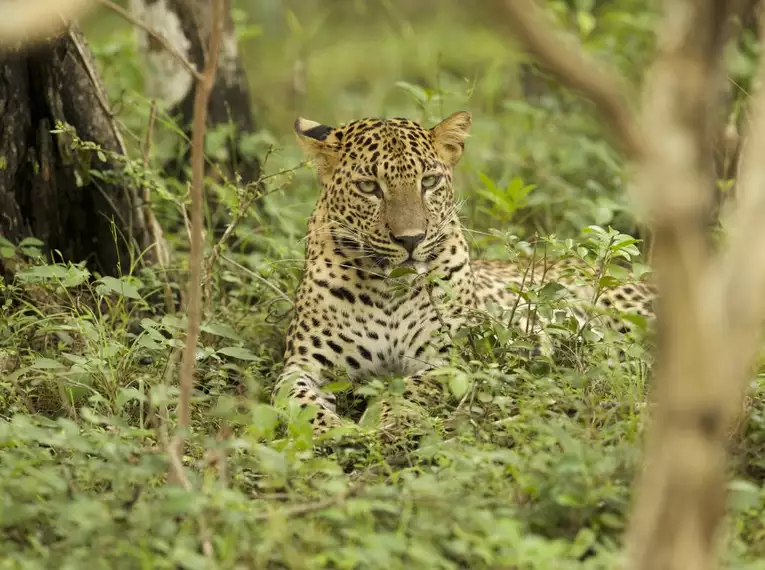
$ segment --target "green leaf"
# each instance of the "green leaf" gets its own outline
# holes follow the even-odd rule
[[[641,240],[635,238],[631,236],[624,234],[620,234],[615,240],[612,246],[613,249],[617,249],[639,243]]]
[[[582,234],[585,235],[592,234],[596,234],[602,237],[607,236],[607,231],[603,228],[597,225],[592,224],[586,227],[582,230]]]
[[[37,238],[33,237],[26,237],[19,243],[19,247],[43,247],[44,243]]]
[[[457,399],[461,399],[467,392],[470,385],[470,381],[467,374],[459,372],[450,376],[448,383],[450,391]]]
[[[572,556],[577,559],[579,559],[597,543],[597,535],[589,528],[584,528],[580,529],[575,538],[571,547],[572,549]]]
[[[262,434],[269,434],[273,433],[277,426],[279,417],[277,411],[272,407],[265,404],[256,404],[252,409],[251,414],[251,418],[249,427],[258,431]]]
[[[748,481],[739,479],[728,482],[729,498],[730,505],[736,510],[743,511],[753,509],[759,505],[760,501],[760,487]]]
[[[122,409],[127,402],[134,400],[140,402],[146,401],[146,395],[134,388],[123,387],[118,390],[116,397],[116,405],[118,409]]]
[[[75,354],[63,352],[60,355],[60,356],[76,365],[87,366],[91,359],[87,357]]]
[[[137,346],[146,348],[150,350],[160,350],[164,348],[164,344],[160,341],[154,338],[148,334],[145,334],[140,336],[136,343]]]
[[[585,37],[589,36],[594,29],[596,24],[594,16],[588,12],[583,12],[579,11],[581,12],[577,12],[577,23],[580,30],[581,34]]]
[[[115,293],[121,296],[133,299],[140,300],[141,298],[137,288],[133,285],[125,280],[125,278],[119,279],[108,276],[102,278],[98,281],[108,292]]]
[[[618,286],[620,283],[614,276],[605,275],[599,279],[599,287],[604,288],[608,288]]]
[[[63,364],[55,360],[47,358],[41,357],[37,357],[30,366],[33,368],[42,370],[47,369],[57,369],[65,367]]]
[[[553,301],[562,299],[568,296],[569,292],[567,288],[559,283],[551,281],[546,283],[538,292],[538,296],[540,300]]]
[[[253,39],[257,38],[263,35],[264,31],[262,27],[252,24],[238,28],[238,42],[246,42]]]
[[[632,266],[632,270],[634,275],[636,279],[640,280],[643,276],[652,272],[652,268],[650,266],[640,263],[634,263]]]
[[[242,360],[250,361],[254,361],[259,360],[259,357],[251,352],[247,349],[242,347],[225,347],[218,350],[217,353],[223,355],[235,358]]]
[[[646,330],[648,327],[648,320],[643,316],[632,313],[623,313],[622,318],[626,321],[630,322],[634,324],[640,328]]]
[[[601,225],[609,223],[613,220],[614,216],[614,210],[606,206],[595,206],[593,213],[593,217],[598,224]]]
[[[382,402],[378,401],[374,401],[373,403],[369,404],[359,421],[359,426],[366,429],[372,429],[379,424],[382,410]]]
[[[322,387],[322,390],[331,393],[336,393],[345,391],[352,388],[352,383],[347,380],[337,380],[326,385]]]
[[[427,91],[421,87],[404,81],[399,81],[395,83],[395,85],[410,94],[415,100],[415,101],[421,105],[423,105],[428,102],[429,97]]]
[[[42,282],[62,280],[66,278],[68,274],[68,268],[62,265],[41,265],[27,268],[16,273],[17,278],[26,283],[38,283]]]
[[[204,324],[200,327],[201,331],[232,340],[241,341],[242,339],[238,333],[230,326],[222,323],[210,323]]]
[[[485,187],[491,194],[495,194],[499,192],[498,188],[492,179],[487,175],[479,171],[478,176],[480,180]]]
[[[287,9],[285,13],[287,23],[289,27],[291,33],[298,37],[302,37],[305,33],[305,30],[303,26],[300,22],[295,12],[291,9]]]
[[[396,278],[401,277],[407,275],[416,274],[416,270],[412,267],[406,266],[401,266],[393,269],[389,274],[390,278]]]
[[[590,342],[600,342],[603,338],[603,334],[598,330],[592,327],[587,327],[582,331],[582,335],[584,339]]]

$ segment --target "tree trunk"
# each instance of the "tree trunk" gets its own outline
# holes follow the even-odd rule
[[[208,127],[227,125],[231,128],[227,141],[227,159],[220,173],[233,182],[239,176],[244,184],[259,183],[262,168],[257,158],[243,153],[241,142],[243,135],[254,133],[256,128],[252,113],[250,91],[238,51],[238,45],[231,13],[231,1],[226,0],[224,27],[218,72],[208,106]],[[209,41],[211,16],[211,6],[208,0],[131,0],[131,9],[135,15],[166,40],[198,70],[203,70],[205,62],[204,50]],[[138,29],[139,43],[148,63],[147,87],[148,95],[157,99],[167,107],[170,116],[178,117],[180,125],[187,136],[191,131],[194,98],[197,85],[188,69],[153,37],[144,30]],[[189,152],[187,147],[181,157],[168,162],[165,166],[167,174],[184,179],[184,166],[188,163]],[[207,201],[212,212],[217,234],[221,229],[226,214],[219,208],[214,195],[208,194]]]
[[[92,55],[80,31],[74,27],[60,37],[32,48],[8,50],[0,53],[0,199],[0,236],[14,243],[31,235],[43,241],[48,252],[58,250],[65,260],[86,260],[90,269],[109,276],[126,272],[144,249],[143,263],[160,262],[165,243],[160,240],[159,247],[153,247],[155,222],[148,211],[142,210],[132,181],[121,176],[120,158],[126,154],[123,141],[111,117]],[[102,152],[72,147],[72,131],[80,141],[95,143]],[[69,125],[63,133],[54,134],[57,124]],[[6,272],[11,269],[7,262],[0,270]]]

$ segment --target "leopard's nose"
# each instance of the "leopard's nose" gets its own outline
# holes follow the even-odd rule
[[[397,236],[392,233],[391,232],[390,236],[393,242],[401,246],[411,255],[416,247],[420,243],[424,240],[426,233],[421,233],[414,235],[403,235]]]

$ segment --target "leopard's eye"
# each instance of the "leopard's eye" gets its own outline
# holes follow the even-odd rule
[[[423,190],[428,190],[434,188],[440,182],[442,177],[439,175],[430,175],[423,177],[421,181],[421,185]]]
[[[376,181],[370,180],[361,180],[356,183],[357,188],[362,192],[366,194],[374,194],[375,196],[382,197],[382,191],[379,185]]]

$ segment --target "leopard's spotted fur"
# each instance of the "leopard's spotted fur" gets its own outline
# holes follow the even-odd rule
[[[522,265],[498,261],[471,261],[455,207],[452,173],[462,154],[472,121],[469,112],[458,112],[429,130],[408,119],[362,119],[334,128],[298,118],[295,124],[298,141],[315,165],[323,190],[309,222],[304,276],[295,297],[295,311],[287,334],[284,370],[279,379],[276,393],[285,393],[305,407],[313,403],[318,409],[313,425],[317,433],[339,424],[335,396],[322,390],[332,368],[346,369],[353,379],[382,374],[404,375],[408,386],[417,386],[426,370],[444,364],[451,334],[464,325],[471,311],[492,302],[505,306],[514,305],[516,295],[505,288],[510,283],[519,284],[529,276]],[[651,289],[637,282],[608,290],[598,299],[598,305],[650,315]],[[390,279],[391,270],[402,266],[415,268],[417,277]],[[546,276],[569,285],[574,281],[555,265]],[[579,287],[574,296],[584,301],[592,299],[592,291]],[[408,278],[409,288],[402,295],[399,280]],[[573,310],[581,318],[583,308]]]

